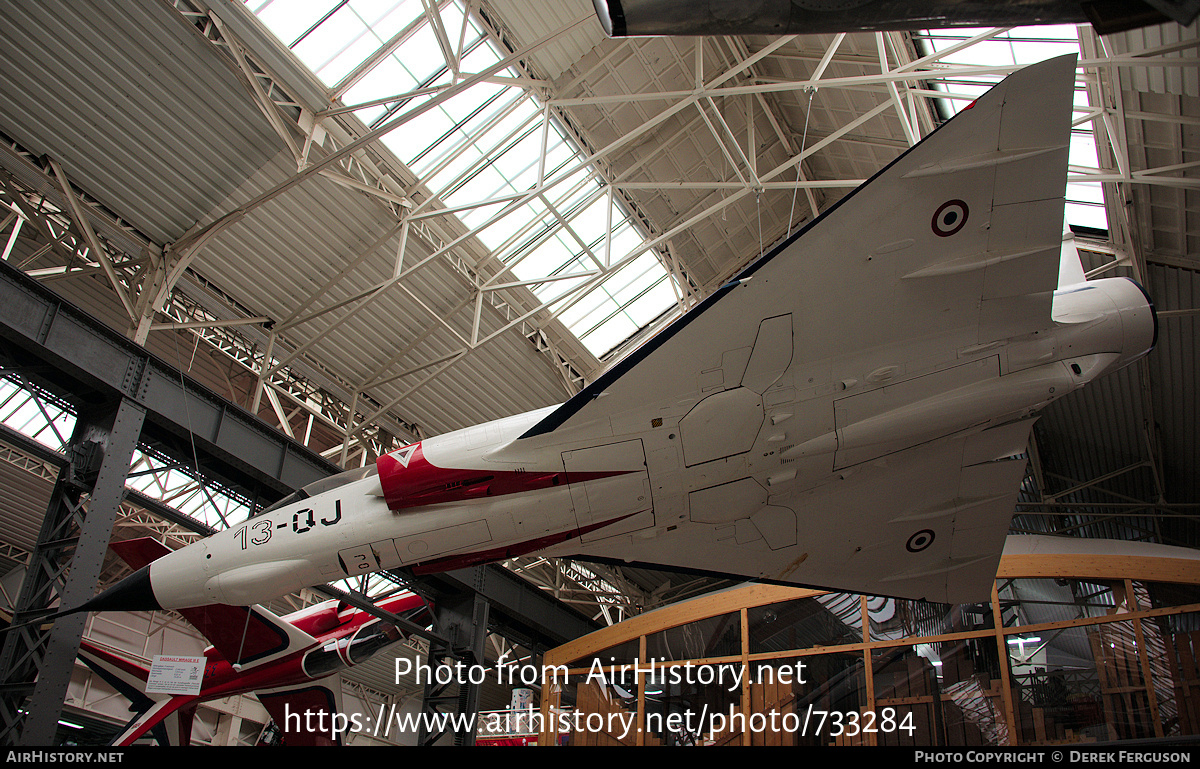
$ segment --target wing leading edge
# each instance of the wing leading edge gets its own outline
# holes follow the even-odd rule
[[[1050,301],[1058,276],[1075,60],[1072,54],[1030,66],[1013,74],[779,246],[757,261],[523,434],[523,440],[641,410],[645,403],[693,397],[742,384],[748,349],[767,370],[799,365],[816,371],[850,355],[890,347],[897,359],[933,344],[950,351],[1038,330],[1050,324]],[[772,317],[790,318],[791,351],[761,350],[755,342],[763,322]]]
[[[550,550],[548,554],[591,556],[950,603],[987,599],[1024,469],[1024,453],[1036,408],[1075,385],[1057,366],[1020,370],[1010,366],[1005,345],[1045,337],[1059,275],[1075,56],[1066,56],[1017,71],[776,249],[749,265],[736,278],[489,458],[518,463],[538,451],[561,450],[564,462],[580,453],[638,443],[648,482],[624,495],[631,501],[652,498],[653,510],[608,537],[605,530]]]

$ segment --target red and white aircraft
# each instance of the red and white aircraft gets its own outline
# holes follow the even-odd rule
[[[403,639],[396,627],[363,611],[343,607],[333,599],[281,617],[260,606],[232,606],[217,604],[178,609],[213,644],[203,652],[206,660],[199,694],[168,694],[145,693],[149,670],[139,663],[84,639],[78,655],[88,666],[131,700],[138,712],[112,744],[126,746],[149,734],[172,745],[188,745],[197,705],[205,701],[254,692],[281,731],[285,745],[338,745],[346,723],[339,722],[341,685],[335,674],[361,663]],[[147,538],[112,544],[113,549],[136,569],[172,552],[156,540]],[[411,593],[405,592],[378,602],[379,609],[399,615],[424,611],[424,600]]]
[[[158,560],[78,610],[253,604],[310,585],[404,565],[420,573],[531,553],[626,561],[772,581],[953,603],[987,600],[1026,463],[1024,453],[1038,409],[1150,351],[1156,338],[1156,317],[1145,291],[1127,279],[1085,280],[1073,247],[1063,248],[1064,201],[1075,67],[1074,56],[1053,59],[1015,73],[563,404],[432,438],[381,457],[375,466],[326,479],[241,524]]]

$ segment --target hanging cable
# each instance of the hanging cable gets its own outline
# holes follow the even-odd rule
[[[815,88],[807,88],[809,98],[807,107],[804,127],[802,136],[802,140],[797,157],[802,158],[806,142],[807,133],[811,111],[812,100],[815,93]],[[792,232],[792,227],[796,200],[801,179],[801,172],[802,160],[798,160],[796,167],[797,169],[797,185],[794,189],[789,216],[789,222],[785,237],[790,236]]]

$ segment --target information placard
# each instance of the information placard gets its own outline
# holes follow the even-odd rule
[[[175,656],[154,655],[147,682],[146,691],[171,694],[187,694],[196,695],[200,693],[205,665],[205,657]]]

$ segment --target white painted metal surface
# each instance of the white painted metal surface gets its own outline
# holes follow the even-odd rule
[[[561,407],[429,439],[380,458],[377,474],[273,509],[247,523],[160,559],[133,583],[163,608],[219,603],[245,604],[328,579],[403,565],[435,570],[528,553],[590,556],[951,603],[987,598],[1025,464],[1022,456],[1034,418],[1045,405],[1142,356],[1153,346],[1158,326],[1144,291],[1122,278],[1059,287],[1060,239],[1074,57],[1062,57],[1016,72],[793,239],[751,266],[694,310]]]

